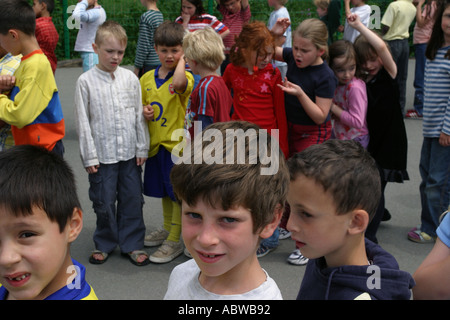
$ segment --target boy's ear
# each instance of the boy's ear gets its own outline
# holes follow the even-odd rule
[[[355,234],[364,233],[369,223],[369,214],[364,210],[361,209],[357,209],[350,213],[351,215],[351,219],[350,221],[348,230],[350,234],[354,235]]]
[[[274,231],[278,226],[282,217],[284,208],[281,204],[277,204],[277,205],[274,210],[274,215],[272,221],[264,227],[263,228],[260,233],[259,236],[264,239],[268,238],[272,235]]]
[[[81,231],[83,226],[83,213],[81,209],[79,208],[74,208],[72,216],[69,221],[67,227],[68,229],[69,227],[68,234],[68,239],[69,243],[73,242],[77,238]]]
[[[14,39],[17,39],[15,40],[19,39],[20,34],[19,33],[16,29],[12,29],[8,30],[9,35]]]

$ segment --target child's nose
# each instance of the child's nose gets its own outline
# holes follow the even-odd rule
[[[14,245],[3,245],[0,249],[0,266],[8,268],[19,262],[21,260],[21,256],[16,250]]]
[[[198,242],[204,247],[207,247],[215,245],[219,242],[217,234],[215,228],[210,225],[205,225],[200,231],[197,237]]]

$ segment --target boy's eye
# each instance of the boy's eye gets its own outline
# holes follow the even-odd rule
[[[225,217],[221,219],[223,220],[221,221],[224,221],[226,223],[232,223],[237,221],[237,219],[229,217]]]
[[[26,231],[27,232],[22,232],[19,236],[19,238],[29,238],[35,236],[35,233]]]
[[[197,214],[199,213],[191,212],[186,212],[185,214],[191,218],[194,219],[201,219],[201,215]]]

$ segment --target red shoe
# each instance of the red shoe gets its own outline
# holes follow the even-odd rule
[[[423,116],[418,114],[416,110],[412,109],[408,110],[407,110],[405,117],[407,118],[414,119],[422,119],[423,117]]]

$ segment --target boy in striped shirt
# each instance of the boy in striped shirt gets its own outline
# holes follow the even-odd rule
[[[154,33],[156,29],[163,21],[163,15],[157,6],[157,0],[141,0],[141,3],[146,7],[147,11],[141,15],[139,26],[139,35],[136,50],[136,54],[134,66],[135,66],[134,71],[139,78],[148,71],[156,68],[160,63],[159,59],[154,47]]]

